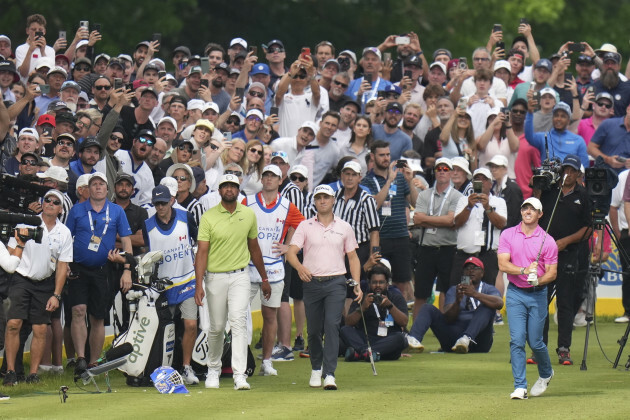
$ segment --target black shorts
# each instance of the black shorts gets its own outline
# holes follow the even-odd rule
[[[434,282],[437,275],[436,290],[441,293],[446,293],[450,285],[450,275],[454,256],[456,250],[456,246],[445,246],[439,247],[421,246],[418,252],[418,257],[417,266],[415,271],[417,276],[415,279],[414,290],[414,297],[421,299],[428,299],[431,295]]]
[[[411,253],[409,237],[403,237],[399,238],[380,238],[381,253],[382,257],[386,259],[390,262],[392,269],[392,283],[404,283],[411,280],[411,266],[410,268]]]
[[[55,282],[55,277],[53,276],[42,281],[34,281],[22,276],[16,272],[12,277],[9,293],[10,305],[7,314],[7,319],[17,319],[26,320],[35,325],[50,324],[51,316],[51,312],[46,311],[46,305],[48,301],[54,294]]]
[[[289,301],[288,297],[295,300],[303,300],[303,282],[300,278],[297,271],[291,265],[287,263],[285,267],[285,290],[288,290],[288,295],[285,301],[284,290],[283,293],[282,302],[287,302]],[[302,253],[298,253],[298,258],[300,262],[303,262],[303,257]]]
[[[109,306],[111,299],[111,289],[108,278],[109,265],[106,264],[101,267],[89,267],[74,263],[71,268],[73,273],[79,277],[70,281],[68,287],[68,303],[70,307],[81,305],[87,305],[87,313],[96,319],[105,319],[108,315]]]

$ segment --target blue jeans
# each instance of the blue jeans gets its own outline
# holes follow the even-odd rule
[[[526,369],[526,340],[533,352],[537,362],[539,376],[546,379],[552,375],[551,363],[547,348],[543,340],[543,330],[548,307],[546,288],[532,293],[519,289],[510,282],[506,296],[506,308],[511,339],[510,348],[511,362],[515,388],[527,388]]]

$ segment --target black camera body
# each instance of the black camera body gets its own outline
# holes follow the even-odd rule
[[[11,211],[18,213],[29,213],[28,205],[39,200],[51,189],[48,187],[32,183],[18,177],[14,177],[3,173],[0,178],[0,209]]]
[[[42,220],[37,216],[25,214],[5,212],[0,212],[0,240],[5,243],[12,237],[14,236],[15,229],[15,225],[20,224],[24,224],[33,226],[37,226],[34,228],[27,228],[28,232],[26,235],[20,235],[20,238],[25,242],[32,239],[37,243],[41,243],[43,236],[43,229],[40,225]]]
[[[375,292],[373,295],[373,300],[375,304],[379,305],[382,303],[383,299],[383,295],[379,292]]]
[[[350,68],[350,57],[340,56],[337,60],[339,64],[340,68],[341,71],[344,72],[349,70]]]
[[[562,171],[562,165],[559,159],[555,158],[553,159],[547,159],[542,163],[540,168],[536,168],[533,172],[532,185],[534,189],[538,189],[544,191],[548,191],[560,179]]]

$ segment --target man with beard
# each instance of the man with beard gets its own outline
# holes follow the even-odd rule
[[[184,98],[185,102],[197,97],[199,89],[201,85],[201,81],[202,71],[201,67],[197,66],[190,67],[190,71],[186,79],[186,83],[184,86],[171,90],[176,93],[180,96]]]
[[[258,134],[263,124],[264,116],[260,110],[256,109],[252,109],[247,112],[245,119],[245,124],[244,129],[233,134],[232,139],[240,138],[247,142],[251,140],[258,140]]]
[[[227,80],[229,76],[229,66],[225,63],[221,63],[216,66],[211,74],[211,79],[209,88],[212,97],[212,101],[218,105],[220,113],[224,113],[230,103],[231,97],[224,89]]]
[[[268,301],[272,294],[257,237],[258,233],[256,217],[252,210],[238,202],[240,182],[236,175],[228,174],[222,176],[219,182],[220,203],[203,214],[198,235],[198,250],[195,262],[195,271],[196,279],[195,302],[200,307],[206,297],[209,311],[211,328],[208,336],[209,354],[208,371],[205,383],[205,388],[219,388],[219,382],[226,321],[229,320],[232,333],[232,365],[235,390],[250,390],[250,385],[246,382],[247,348],[248,335],[246,323],[249,306],[250,284],[249,272],[247,268],[250,260],[253,262],[262,281],[261,287],[263,297]]]
[[[627,145],[630,141],[630,106],[627,106],[625,117],[611,118],[603,121],[593,135],[588,145],[587,150],[589,154],[595,158],[601,156],[608,167],[618,173],[628,168],[629,163],[620,162],[617,158],[630,158]],[[601,98],[599,93],[600,101],[604,102]]]
[[[78,159],[70,163],[70,169],[74,172],[77,177],[86,174],[90,174],[95,172],[94,165],[104,157],[104,151],[99,141],[94,137],[88,137],[80,144],[79,148]]]
[[[423,114],[421,106],[419,104],[411,102],[404,108],[404,113],[402,119],[402,125],[400,128],[402,132],[406,134],[411,138],[413,150],[417,151],[422,157],[425,157],[423,148],[424,144],[422,140],[413,132],[419,122]]]
[[[402,118],[402,105],[397,102],[392,102],[386,107],[384,124],[373,124],[373,132],[374,138],[383,140],[389,143],[392,161],[400,159],[404,151],[413,149],[411,138],[401,130],[398,126]]]
[[[149,156],[157,139],[151,130],[142,130],[134,140],[130,151],[124,150],[119,150],[115,153],[115,157],[121,162],[121,170],[132,175],[136,181],[134,191],[131,198],[132,202],[139,206],[150,203],[151,199],[151,193],[155,185],[152,172],[148,165],[144,162]]]
[[[578,93],[580,97],[580,102],[581,102],[588,88],[593,82],[591,75],[595,67],[594,61],[592,57],[584,54],[579,56],[576,62],[576,82],[578,89]]]
[[[337,131],[335,132],[333,136],[337,142],[337,145],[340,149],[348,145],[352,134],[352,129],[357,116],[361,111],[361,107],[359,103],[353,100],[348,100],[342,107],[340,111],[340,119]]]
[[[108,78],[104,76],[100,76],[99,78],[95,80],[92,86],[92,93],[93,97],[90,103],[91,106],[96,108],[100,111],[102,111],[106,105],[110,95],[112,87],[111,83]]]
[[[341,72],[336,74],[333,78],[331,87],[328,92],[329,98],[329,108],[331,111],[335,111],[339,112],[340,108],[349,100],[351,100],[350,96],[345,95],[345,92],[348,87],[350,82],[350,78],[349,74],[345,72]]]
[[[114,186],[115,198],[114,203],[120,206],[124,211],[128,221],[131,232],[130,238],[133,249],[133,255],[138,255],[142,252],[141,248],[145,245],[142,233],[142,226],[144,222],[148,217],[147,211],[142,207],[136,205],[131,202],[131,197],[134,192],[135,181],[133,176],[120,171],[117,175]],[[117,241],[117,248],[122,248],[121,244]],[[119,288],[115,287],[115,291]]]
[[[305,121],[301,126],[297,133],[297,135],[293,137],[284,137],[278,138],[272,142],[270,146],[274,152],[282,151],[286,153],[289,162],[295,162],[298,158],[302,156],[302,153],[305,149],[314,139],[318,131],[317,125],[311,121]]]
[[[361,181],[361,185],[366,186],[374,197],[379,211],[381,257],[386,258],[392,265],[393,282],[400,289],[407,300],[412,298],[411,286],[409,282],[411,280],[409,236],[406,212],[407,204],[412,205],[416,203],[418,191],[412,184],[413,173],[409,167],[397,168],[390,156],[390,146],[386,141],[378,140],[372,144],[370,156],[374,166]]]
[[[615,117],[621,117],[625,115],[626,109],[630,103],[630,81],[622,81],[619,76],[621,57],[620,53],[608,52],[601,57],[603,64],[602,72],[600,78],[594,83],[595,93],[598,94],[603,91],[609,93],[613,96],[615,103],[614,102]]]
[[[70,134],[65,133],[58,136],[55,144],[54,153],[53,157],[49,161],[50,166],[57,166],[61,167],[65,169],[69,169],[70,160],[74,155],[76,139]]]

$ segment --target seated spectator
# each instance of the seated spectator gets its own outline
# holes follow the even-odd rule
[[[493,323],[496,310],[503,308],[503,301],[497,289],[493,286],[482,282],[484,274],[484,265],[477,257],[470,257],[465,261],[463,274],[461,283],[450,287],[447,292],[443,313],[432,305],[423,305],[418,314],[407,338],[410,347],[420,352],[425,349],[421,342],[430,327],[439,341],[443,351],[460,353],[477,352],[489,352],[493,342]]]
[[[361,302],[353,302],[345,319],[345,324],[341,329],[341,338],[348,347],[345,354],[345,361],[370,361],[368,350],[368,338],[373,353],[374,361],[383,360],[396,360],[400,358],[402,352],[408,345],[403,332],[408,322],[408,311],[405,299],[396,287],[389,287],[391,280],[391,271],[379,263],[367,273],[368,283],[368,289]],[[364,324],[368,334],[367,338],[364,331]]]

